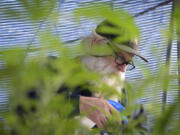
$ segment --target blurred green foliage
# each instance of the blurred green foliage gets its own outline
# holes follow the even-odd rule
[[[100,75],[89,71],[84,68],[78,60],[78,58],[71,58],[72,50],[67,47],[47,28],[37,35],[40,42],[39,48],[35,55],[29,55],[34,48],[31,45],[28,49],[17,46],[0,51],[0,59],[4,62],[6,66],[0,69],[0,79],[3,80],[9,79],[8,87],[11,87],[11,93],[9,99],[9,111],[1,114],[5,119],[5,122],[1,121],[0,124],[0,135],[74,135],[82,135],[95,134],[100,132],[99,129],[92,129],[90,130],[80,123],[79,120],[75,119],[71,116],[74,107],[63,94],[57,94],[56,91],[65,83],[71,88],[78,86],[87,82],[91,82],[100,83]],[[154,90],[154,94],[156,94],[165,87],[168,87],[169,80],[176,81],[178,77],[177,75],[168,75],[166,66],[158,65],[158,72],[153,74],[151,72],[147,67],[139,63],[142,68],[142,74],[144,75],[144,79],[126,83],[127,92],[129,99],[129,104],[125,111],[122,114],[114,115],[105,126],[107,131],[115,135],[121,134],[126,135],[151,134],[156,135],[179,134],[179,130],[180,126],[179,121],[173,118],[174,112],[180,113],[179,97],[171,104],[167,106],[165,110],[156,115],[153,124],[152,130],[148,133],[141,128],[139,128],[140,123],[145,121],[145,116],[139,117],[135,119],[128,118],[128,124],[120,124],[116,122],[124,115],[129,116],[139,107],[135,103],[135,101],[143,96],[143,90],[148,88],[153,85],[157,86]],[[77,22],[82,17],[98,20],[103,18],[109,20],[111,23],[123,28],[127,31],[122,31],[119,29],[115,29],[108,27],[103,28],[102,31],[106,33],[115,33],[121,35],[115,40],[119,42],[126,41],[140,35],[131,15],[121,9],[113,11],[106,5],[95,3],[90,6],[78,8],[74,13]],[[51,12],[58,2],[54,0],[23,0],[18,2],[24,10],[23,14],[20,10],[11,8],[7,9],[1,9],[8,17],[27,18],[33,22],[41,21],[45,19],[51,20],[52,19],[56,19],[59,17],[51,17],[47,18],[47,16],[51,16]],[[109,91],[110,87],[105,84],[98,86],[90,86],[97,91],[103,91],[107,97],[117,93]],[[158,104],[150,104],[146,109],[150,114],[159,109]],[[179,7],[177,7],[174,13],[175,14],[174,19],[177,23],[180,21],[179,14]],[[47,57],[48,52],[52,51],[55,51],[59,57],[57,58],[53,58]],[[78,46],[74,48],[81,54],[84,54],[83,49]],[[176,25],[178,30],[179,30],[178,25]]]
[[[136,25],[135,24],[132,16],[120,8],[115,11],[111,11],[113,10],[107,5],[100,4],[96,3],[91,3],[91,5],[87,7],[84,7],[86,6],[77,9],[74,14],[78,22],[78,18],[83,16],[87,18],[92,19],[98,20],[100,18],[107,19],[109,23],[110,23],[116,26],[118,26],[114,28],[109,26],[105,26],[101,28],[102,33],[116,34],[120,35],[114,40],[117,42],[122,42],[126,41],[139,37],[139,31]]]
[[[16,1],[16,4],[19,5],[19,8],[14,8],[13,5],[11,5],[7,3],[8,7],[9,8],[3,8],[3,6],[0,10],[6,15],[13,18],[19,18],[23,19],[24,18],[28,19],[33,22],[41,21],[43,19],[47,18],[53,11],[53,10],[58,3],[57,2],[59,1],[55,0],[44,0],[19,0],[21,1]]]

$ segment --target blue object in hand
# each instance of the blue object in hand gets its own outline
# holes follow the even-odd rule
[[[125,110],[125,107],[121,104],[120,103],[113,100],[107,100],[117,111],[121,112]]]
[[[120,103],[113,100],[107,100],[109,104],[110,103],[117,111],[121,112],[125,110],[125,107],[121,104]],[[122,116],[123,122],[126,124],[128,121],[126,117],[127,116]]]

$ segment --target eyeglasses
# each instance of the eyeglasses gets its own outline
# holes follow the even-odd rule
[[[114,58],[115,63],[120,66],[126,64],[124,65],[128,65],[127,66],[126,70],[129,71],[133,70],[134,68],[135,70],[135,66],[132,60],[131,62],[126,61],[124,57],[120,56],[116,53],[113,53],[116,55],[92,55],[90,56],[99,57],[104,57],[113,56]]]
[[[130,71],[136,68],[135,67],[135,66],[132,60],[131,62],[126,61],[124,57],[120,56],[115,52],[115,60],[114,60],[117,65],[121,65],[120,66],[125,64],[126,66],[127,64],[127,69],[125,70]]]
[[[125,61],[127,60],[123,57],[119,55],[118,54],[113,48],[111,45],[111,43],[108,43],[109,47],[110,46],[113,51],[115,55],[115,60],[114,60],[116,64],[121,66],[122,65],[126,64],[127,65],[127,69],[125,70],[130,71],[134,69],[135,69],[135,65],[134,65],[133,61],[127,62],[129,61]]]

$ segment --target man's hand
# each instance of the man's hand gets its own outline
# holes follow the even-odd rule
[[[92,97],[88,97],[80,96],[80,103],[79,107],[80,109],[80,113],[87,113],[87,117],[97,124],[98,128],[103,128],[103,125],[107,122],[107,118],[105,114],[106,113],[110,115],[112,115],[112,112],[117,112],[112,105],[109,104],[106,100],[99,98]]]

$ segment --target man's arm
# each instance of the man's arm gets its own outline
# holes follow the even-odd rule
[[[74,92],[69,92],[67,87],[64,86],[60,88],[61,92],[64,91],[68,92],[68,97],[69,101],[71,101],[74,106],[73,116],[74,115],[76,115],[80,113],[80,114],[85,113],[89,119],[95,123],[96,123],[97,127],[99,128],[103,128],[103,126],[107,121],[107,119],[106,114],[111,115],[112,115],[112,112],[115,112],[120,113],[110,104],[109,104],[107,100],[100,98],[92,97],[92,93],[89,90],[79,86],[78,85],[75,89],[74,87]]]
[[[112,112],[117,112],[112,105],[111,105],[105,100],[100,98],[90,97],[80,96],[79,101],[79,105],[80,113],[87,113],[87,117],[91,120],[97,124],[98,128],[103,128],[103,125],[107,122],[107,118],[105,114],[105,112],[110,115],[112,115]]]

